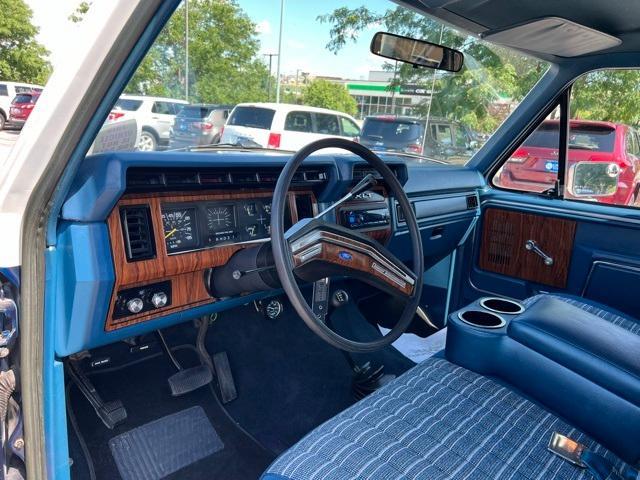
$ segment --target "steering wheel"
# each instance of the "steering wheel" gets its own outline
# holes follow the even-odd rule
[[[369,352],[381,349],[395,341],[408,327],[415,315],[421,297],[424,262],[421,238],[414,212],[400,182],[387,165],[372,151],[360,144],[344,139],[329,138],[310,143],[295,154],[286,164],[277,182],[272,203],[271,230],[271,242],[275,265],[281,285],[297,313],[314,333],[334,347],[350,352]],[[412,243],[413,272],[381,244],[363,234],[320,219],[303,219],[285,232],[285,214],[288,192],[296,170],[309,155],[324,148],[337,148],[346,150],[362,158],[380,174],[401,208]],[[361,342],[350,340],[334,332],[325,322],[328,305],[328,278],[331,274],[357,278],[381,290],[406,300],[406,305],[397,323],[387,334],[373,341]],[[313,308],[308,304],[298,285],[296,277],[305,281],[314,282]]]

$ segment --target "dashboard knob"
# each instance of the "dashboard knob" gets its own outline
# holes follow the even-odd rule
[[[127,310],[132,313],[135,314],[141,312],[144,307],[144,303],[142,299],[137,297],[129,300],[126,304]]]
[[[164,292],[160,291],[153,294],[151,298],[151,302],[154,306],[156,308],[160,308],[166,306],[168,301],[168,297],[167,296]]]

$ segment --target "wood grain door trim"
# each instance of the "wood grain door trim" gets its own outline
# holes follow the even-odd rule
[[[489,208],[484,211],[482,219],[483,224],[479,260],[479,267],[484,270],[545,285],[561,288],[566,288],[577,222],[570,220],[495,208]],[[534,252],[528,250],[524,247],[528,240],[532,240],[549,256],[553,258],[553,265],[546,265],[543,258]]]

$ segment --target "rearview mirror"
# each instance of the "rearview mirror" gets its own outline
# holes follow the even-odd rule
[[[580,162],[571,167],[572,173],[569,177],[570,180],[567,186],[570,193],[576,197],[597,197],[613,195],[617,191],[620,168],[616,163],[600,162]]]
[[[374,35],[372,40],[370,49],[372,53],[379,56],[411,64],[411,65],[453,72],[459,72],[463,65],[464,56],[461,52],[439,45],[424,41],[383,32],[379,32]]]

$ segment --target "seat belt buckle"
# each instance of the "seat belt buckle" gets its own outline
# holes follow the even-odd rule
[[[586,446],[568,437],[557,432],[553,432],[548,446],[548,450],[569,462],[581,468],[586,468],[586,466],[582,459],[582,453],[586,450]]]

